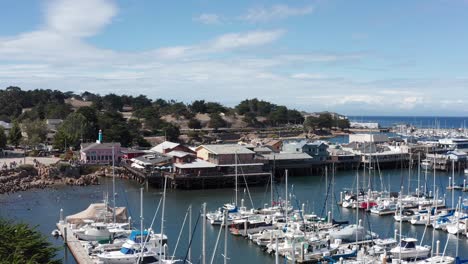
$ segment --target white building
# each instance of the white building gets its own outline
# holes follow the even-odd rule
[[[383,134],[350,134],[349,137],[349,142],[368,143],[370,142],[375,143],[384,143],[389,141],[389,139],[387,135]]]

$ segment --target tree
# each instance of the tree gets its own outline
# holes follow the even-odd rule
[[[103,107],[105,110],[112,111],[118,111],[122,110],[123,105],[122,98],[119,96],[115,94],[111,93],[103,97],[102,100]]]
[[[221,114],[216,113],[212,113],[211,115],[210,113],[210,117],[209,126],[210,128],[214,128],[216,130],[219,128],[224,127],[228,126],[227,125],[226,121],[219,115]]]
[[[25,131],[27,135],[27,141],[26,143],[30,146],[35,146],[41,143],[44,143],[47,137],[47,127],[44,121],[40,120],[35,120],[33,121],[29,120],[25,120],[23,123]]]
[[[22,132],[18,122],[14,121],[13,125],[8,136],[8,139],[10,143],[16,147],[20,144],[22,137]]]
[[[286,124],[288,121],[288,109],[284,106],[278,106],[277,108],[268,115],[268,120],[270,121],[271,125],[277,125]]]
[[[14,223],[0,218],[0,263],[29,263],[33,264],[37,263],[58,264],[62,261],[55,259],[56,255],[60,248],[53,247],[44,235],[37,231],[35,227],[31,228],[27,224],[21,223]]]
[[[5,148],[7,143],[7,136],[6,136],[4,128],[1,125],[0,128],[0,149],[3,148]]]
[[[170,123],[163,129],[165,134],[166,140],[171,141],[175,141],[177,142],[180,135],[180,130],[178,126]]]
[[[98,124],[97,109],[93,107],[92,107],[84,106],[86,107],[81,107],[75,112],[84,116],[87,122],[87,125],[86,130],[83,136],[83,140],[86,141],[95,141],[97,138],[98,133],[99,129],[98,128]]]
[[[329,129],[332,128],[334,119],[333,120],[333,116],[329,113],[322,113],[324,114],[320,114],[318,118],[318,124],[319,128],[325,128]]]
[[[119,112],[112,111],[108,111],[103,113],[99,114],[98,119],[98,127],[102,130],[103,134],[103,140],[107,142],[121,142],[122,146],[127,147],[131,145],[134,141],[133,136],[129,129],[128,125],[125,120]]]
[[[207,107],[204,100],[196,100],[190,105],[189,106],[190,110],[194,113],[206,113]]]
[[[188,127],[192,129],[199,129],[201,128],[201,124],[199,120],[194,118],[193,118],[188,121]]]
[[[88,130],[88,123],[86,119],[82,114],[78,113],[73,113],[69,115],[59,127],[55,136],[54,137],[54,148],[61,149],[70,146],[77,148],[81,142],[81,140],[85,134]]]

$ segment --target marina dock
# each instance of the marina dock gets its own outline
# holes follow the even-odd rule
[[[83,246],[79,240],[74,236],[72,231],[67,228],[67,224],[64,222],[60,222],[56,224],[56,225],[61,234],[62,238],[64,239],[64,243],[70,250],[74,258],[77,262],[79,264],[95,264],[95,263],[88,254]]]

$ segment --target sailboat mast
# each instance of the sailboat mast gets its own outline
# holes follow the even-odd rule
[[[288,171],[286,168],[285,173],[285,219],[286,227],[288,224]]]
[[[326,191],[325,206],[326,210],[328,210],[328,194],[329,196],[328,189],[328,166],[325,166],[325,193]]]
[[[161,223],[161,236],[160,251],[159,255],[161,259],[162,253],[163,246],[162,243],[164,236],[164,225],[165,207],[166,191],[167,181],[167,177],[165,176],[164,186],[163,197],[162,206]],[[204,222],[206,222],[205,220]],[[165,256],[164,257],[165,259]]]
[[[235,152],[235,204],[236,208],[238,204],[238,173],[237,156],[237,152]]]
[[[144,231],[143,220],[144,220],[143,213],[143,188],[140,188],[140,223],[140,227],[141,243],[140,250],[141,248],[141,259],[143,259],[143,251],[144,253],[143,246],[143,241],[144,243],[143,235]]]
[[[225,230],[224,245],[224,264],[227,264],[227,258],[228,260],[227,253],[227,246],[228,228],[228,221],[227,223],[228,217],[228,210],[225,210],[224,215],[224,226]]]
[[[275,167],[275,153],[273,156],[273,169],[271,175],[271,191],[270,189],[271,193],[271,205],[269,206],[273,206],[274,200],[274,180],[275,176],[274,178],[276,168]]]
[[[332,166],[332,179],[331,183],[332,185],[331,200],[332,198],[331,205],[331,217],[333,221],[334,214],[335,198],[334,194],[335,180],[335,164],[333,161]],[[304,212],[303,213],[304,215]]]
[[[452,208],[454,208],[455,202],[454,198],[455,192],[455,188],[454,190],[455,184],[455,180],[454,165],[454,161],[456,160],[452,160],[452,184],[451,182],[452,186]]]
[[[206,221],[205,219],[202,223],[202,264],[206,264]],[[206,218],[206,203],[203,203],[202,208],[203,217]],[[227,228],[226,226],[225,228]]]
[[[357,181],[356,188],[356,207],[357,205],[356,212],[356,244],[358,241],[358,234],[357,229],[358,231],[359,217],[359,171],[357,171],[356,178],[357,178],[356,183]]]
[[[115,225],[116,221],[116,198],[115,181],[115,156],[114,143],[112,146],[112,174],[113,194],[113,222]]]
[[[191,263],[191,244],[190,242],[192,238],[192,205],[190,205],[189,210],[189,220],[188,237],[189,241],[188,242],[190,246],[189,245],[188,252],[188,259]]]
[[[419,196],[420,192],[420,169],[421,165],[420,164],[421,160],[420,158],[421,154],[422,153],[418,152],[418,185],[416,191],[417,189],[417,195],[419,200],[420,194]]]

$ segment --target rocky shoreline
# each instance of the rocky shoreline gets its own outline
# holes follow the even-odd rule
[[[72,177],[67,176],[54,166],[48,166],[40,164],[33,165],[23,165],[13,169],[0,171],[0,194],[8,194],[20,191],[25,191],[31,189],[38,188],[42,189],[54,185],[69,185],[80,186],[95,185],[99,184],[99,178],[96,172],[94,173],[86,175],[79,175]]]

